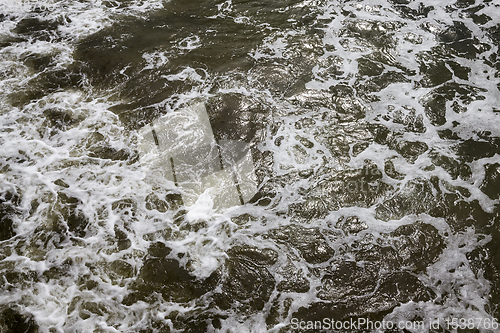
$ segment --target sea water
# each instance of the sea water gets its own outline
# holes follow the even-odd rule
[[[344,1],[325,0],[245,1],[82,0],[4,1],[0,6],[0,332],[18,332],[495,332],[498,327],[500,291],[499,261],[500,93],[500,2],[493,0],[425,1],[400,0]],[[162,176],[147,177],[151,165],[141,157],[141,130],[193,104],[204,103],[215,142],[240,142],[249,151],[258,192],[251,200],[219,209],[213,205],[219,199],[208,189],[189,202],[183,200],[183,188]]]

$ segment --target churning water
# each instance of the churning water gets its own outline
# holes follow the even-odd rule
[[[372,332],[494,332],[500,315],[500,114],[500,2],[496,0],[421,1],[403,0],[198,0],[3,0],[0,9],[0,332]],[[194,103],[204,103],[215,142],[240,141],[251,153],[258,193],[244,204],[217,210],[208,189],[191,205],[183,204],[183,189],[162,177],[147,177],[147,164],[140,154],[141,129]],[[372,321],[372,327],[328,327],[358,321]]]

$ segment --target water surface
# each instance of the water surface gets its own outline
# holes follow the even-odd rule
[[[438,1],[385,0],[193,1],[122,0],[118,1],[23,1],[0,4],[0,324],[4,332],[319,332],[295,325],[299,322],[366,319],[391,322],[440,322],[439,330],[426,327],[397,332],[456,332],[447,324],[453,319],[483,319],[470,331],[492,332],[484,323],[500,316],[499,236],[500,130],[498,126],[500,87],[500,3],[494,0]],[[184,206],[180,189],[172,183],[147,179],[139,151],[139,130],[162,116],[199,101],[205,103],[215,139],[245,142],[252,154],[260,190],[250,203],[220,211],[212,208],[210,196],[203,196],[194,206]]]

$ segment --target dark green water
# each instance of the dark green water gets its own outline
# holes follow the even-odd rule
[[[0,332],[496,332],[500,313],[500,181],[499,78],[500,4],[495,1],[417,2],[408,0],[346,1],[76,1],[65,0],[0,5]],[[151,166],[141,153],[141,129],[199,101],[205,104],[214,140],[244,142],[251,153],[258,190],[251,202],[221,210],[213,208],[209,190],[192,206],[183,205],[184,188],[159,177],[147,177]]]

